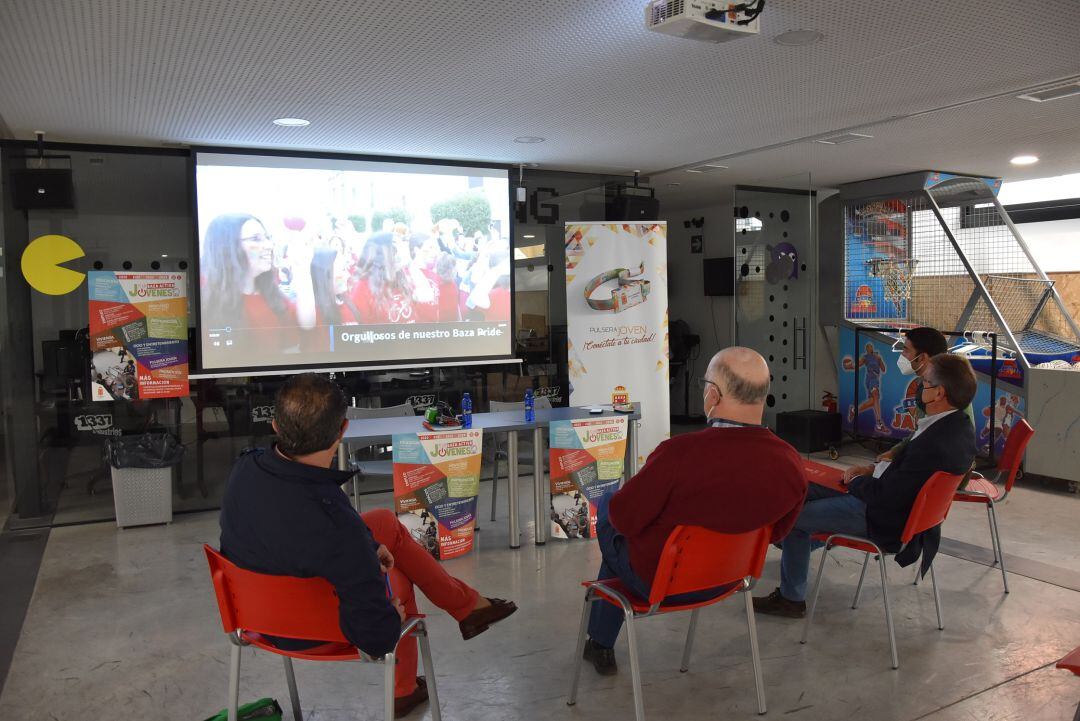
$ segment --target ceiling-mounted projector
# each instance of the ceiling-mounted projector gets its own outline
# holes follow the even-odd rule
[[[698,41],[718,43],[758,34],[760,29],[758,18],[764,6],[764,0],[742,3],[716,2],[705,0],[650,0],[645,9],[646,28],[652,31]]]

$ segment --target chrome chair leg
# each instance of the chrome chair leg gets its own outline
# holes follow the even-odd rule
[[[641,683],[640,664],[638,654],[633,610],[624,607],[625,623],[628,641],[634,699],[635,715],[636,721],[645,721],[643,699],[643,692]]]
[[[438,695],[437,686],[429,639],[425,625],[421,622],[417,627],[416,634],[420,649],[429,697],[432,721],[441,721],[441,710]]]
[[[763,676],[757,635],[754,611],[750,589],[745,589],[742,593],[744,597],[752,659],[759,716],[766,713],[766,703]],[[697,610],[693,611],[696,615]]]
[[[857,587],[851,608],[856,610],[858,607],[868,564],[870,554],[868,551],[864,556],[864,562],[863,562]]]
[[[497,438],[497,434],[493,434],[494,443],[493,448],[492,497],[490,518],[491,522],[496,522],[496,513],[497,495],[499,475],[499,452]]]
[[[680,672],[687,672],[697,625],[699,610],[699,607],[692,610],[687,636],[685,643]]]
[[[567,699],[567,705],[576,705],[576,698],[581,671],[589,616],[592,606],[592,591],[586,591],[579,628],[579,632],[572,664],[573,669],[570,689]]]
[[[943,618],[943,614],[940,595],[936,580],[936,573],[933,563],[930,568],[935,604],[938,627],[939,631],[944,629]]]
[[[227,721],[238,721],[239,689],[239,683],[242,647],[238,643],[234,641],[231,650],[228,707]]]
[[[1001,556],[997,538],[994,532],[994,515],[993,504],[987,502],[986,507],[991,538],[993,555],[993,564],[991,565],[997,566],[1000,561],[1000,556]]]
[[[393,651],[384,656],[384,717],[386,721],[393,721],[394,717],[394,697],[395,683],[396,655]]]
[[[303,718],[299,700],[296,682],[291,658],[287,656],[282,656],[284,663],[286,677],[292,711],[295,721],[303,721]]]
[[[886,562],[883,554],[878,554],[877,559],[879,566],[881,577],[881,581],[887,626],[888,630],[892,668],[897,669],[899,665],[896,644],[895,635],[888,592],[888,583],[886,566]]]
[[[1004,556],[996,518],[995,504],[991,503],[988,505],[991,522],[992,535],[996,542],[998,555],[1005,593],[1009,594],[1009,589],[1006,571]]]
[[[805,644],[807,642],[810,625],[811,625],[821,587],[826,560],[831,548],[827,543],[822,551],[822,557],[820,562],[817,575],[811,597],[811,601],[806,616],[803,633],[800,643]]]

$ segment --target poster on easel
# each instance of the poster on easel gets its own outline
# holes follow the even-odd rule
[[[550,424],[550,447],[551,537],[556,538],[595,538],[596,504],[602,496],[617,489],[624,474],[628,423],[624,415],[604,418],[554,421]]]
[[[178,272],[130,272],[92,271],[88,273],[91,395],[94,401],[136,400],[189,396],[188,357],[188,330],[186,274]]]
[[[400,521],[410,532],[413,538],[436,559],[443,560],[464,555],[473,550],[481,464],[482,430],[456,430],[414,434],[394,434],[393,439],[394,506]]]
[[[655,448],[670,436],[668,292],[667,285],[667,225],[665,221],[638,223],[569,223],[565,224],[567,343],[571,406],[616,404],[619,398],[642,404],[642,417],[639,422],[636,467],[640,467]]]

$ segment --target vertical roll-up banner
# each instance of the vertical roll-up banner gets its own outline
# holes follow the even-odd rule
[[[637,465],[641,465],[655,447],[670,436],[666,222],[644,223],[567,223],[565,232],[570,405],[598,405],[624,401],[641,402],[643,415],[639,425]]]
[[[443,560],[467,554],[473,549],[481,461],[482,431],[477,429],[414,434],[394,434],[393,441],[394,503],[399,519],[415,540],[437,559]]]
[[[549,428],[550,446],[551,534],[553,538],[595,538],[596,508],[599,499],[616,488],[624,473],[625,451],[627,436],[627,418],[622,416],[600,418],[551,421]]]

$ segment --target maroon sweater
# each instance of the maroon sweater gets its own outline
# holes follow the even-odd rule
[[[774,542],[785,537],[793,526],[804,502],[807,486],[800,457],[794,449],[766,428],[750,427],[711,427],[698,432],[676,436],[660,444],[649,457],[644,467],[610,499],[609,518],[614,527],[628,539],[632,568],[642,580],[651,585],[665,541],[677,525],[694,525],[725,533],[743,533],[768,525],[773,525],[772,538]]]

